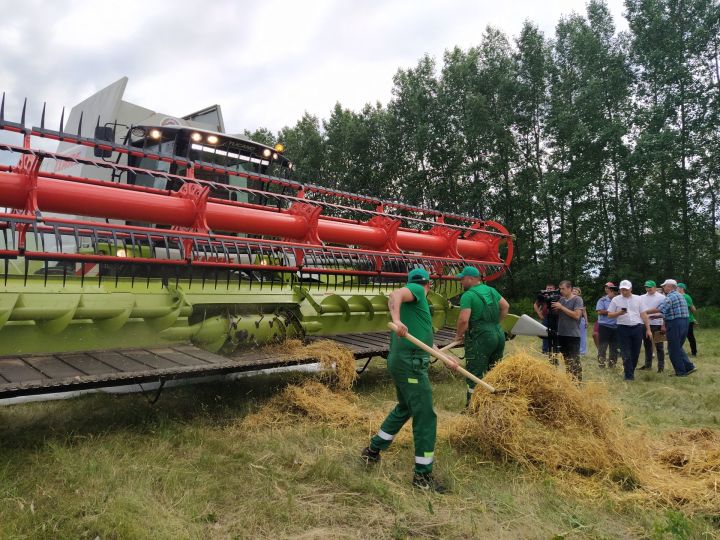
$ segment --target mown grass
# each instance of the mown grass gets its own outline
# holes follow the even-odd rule
[[[409,443],[399,443],[384,455],[381,466],[365,471],[356,457],[371,433],[358,425],[337,429],[306,423],[249,431],[242,429],[242,419],[299,375],[287,374],[167,390],[154,407],[142,395],[95,395],[67,401],[18,405],[0,409],[0,538],[375,538],[433,537],[438,538],[720,538],[720,516],[687,516],[675,510],[615,502],[613,498],[572,496],[555,476],[489,461],[481,456],[455,451],[446,441],[439,442],[437,472],[452,487],[452,494],[441,496],[418,493],[409,486],[413,450]],[[620,371],[601,371],[595,367],[593,346],[584,364],[587,379],[607,381],[611,394],[624,409],[628,423],[659,433],[683,427],[720,427],[720,330],[698,329],[699,373],[682,380],[663,374],[639,372],[635,383],[623,383]],[[363,405],[372,409],[390,409],[394,394],[381,360],[375,366],[363,375],[355,389]],[[459,411],[464,403],[464,384],[436,365],[432,371],[437,409]],[[536,341],[517,339],[510,346],[537,346]]]

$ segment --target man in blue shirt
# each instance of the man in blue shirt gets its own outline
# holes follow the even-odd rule
[[[617,320],[613,318],[608,317],[608,309],[612,300],[618,293],[618,289],[616,285],[610,281],[605,284],[605,291],[606,295],[599,299],[596,305],[596,310],[598,314],[599,343],[598,350],[598,364],[600,368],[605,368],[606,358],[606,352],[609,347],[609,356],[607,365],[612,368],[616,366],[618,354],[617,331]]]
[[[696,367],[689,359],[683,348],[687,336],[689,315],[688,308],[685,298],[679,293],[676,280],[666,279],[661,285],[666,295],[666,299],[656,308],[644,311],[642,315],[648,337],[652,335],[649,315],[655,313],[661,313],[665,322],[670,360],[674,368],[676,376],[686,376],[696,371]]]

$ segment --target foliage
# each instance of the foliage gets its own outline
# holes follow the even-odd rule
[[[441,63],[426,55],[413,67],[399,69],[394,78],[392,100],[386,105],[367,105],[358,113],[336,104],[326,121],[306,115],[293,127],[286,127],[278,136],[297,165],[298,177],[342,189],[500,221],[515,235],[516,254],[511,273],[500,285],[509,298],[526,297],[548,280],[572,279],[582,286],[590,299],[601,295],[604,281],[679,278],[690,285],[700,306],[720,304],[720,290],[714,284],[720,268],[720,3],[716,0],[626,0],[628,32],[619,32],[604,1],[590,0],[584,13],[561,18],[551,39],[527,21],[514,41],[495,28],[486,28],[475,47],[447,49]]]

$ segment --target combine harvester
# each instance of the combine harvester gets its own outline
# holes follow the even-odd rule
[[[75,107],[57,132],[46,128],[44,106],[39,128],[25,125],[25,104],[18,122],[6,119],[4,94],[0,114],[0,142],[0,159],[0,399],[143,383],[221,375],[313,361],[281,359],[259,346],[293,337],[308,340],[329,337],[350,348],[366,367],[372,357],[387,354],[388,292],[403,284],[408,270],[423,266],[435,280],[429,297],[439,346],[450,342],[457,311],[450,301],[462,291],[452,276],[467,264],[478,267],[489,282],[503,275],[513,256],[512,238],[500,224],[305,184],[294,179],[292,163],[282,155],[282,146],[270,147],[225,132],[220,107],[214,106],[183,118],[169,117],[123,101],[125,77]],[[45,150],[53,140],[59,143],[56,151]]]

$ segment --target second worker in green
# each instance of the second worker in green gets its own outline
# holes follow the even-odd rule
[[[467,265],[458,276],[465,291],[460,299],[460,313],[458,319],[455,341],[464,341],[465,347],[466,367],[468,371],[480,378],[503,357],[505,342],[505,333],[500,326],[500,322],[507,315],[510,305],[500,294],[497,290],[484,284],[478,269]],[[466,406],[469,402],[476,387],[474,382],[468,379],[467,383]]]

